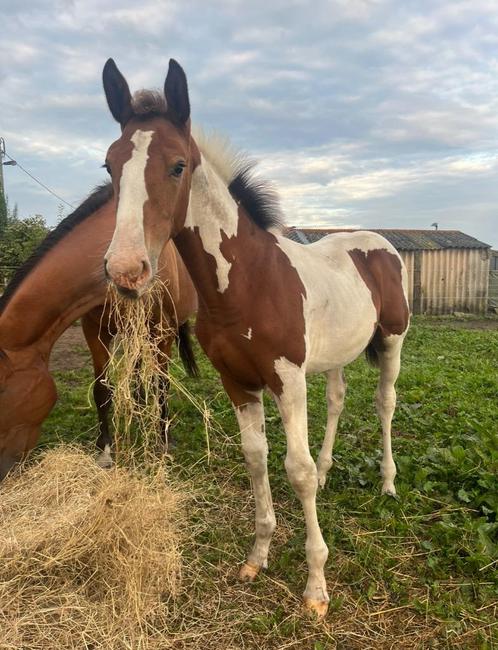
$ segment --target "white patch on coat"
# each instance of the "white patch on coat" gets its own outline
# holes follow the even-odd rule
[[[216,271],[218,282],[218,290],[221,294],[229,287],[229,273],[233,260],[226,259],[220,250],[224,235],[229,238],[236,236],[238,225],[238,205],[230,194],[224,180],[202,155],[202,163],[193,171],[190,198],[185,224],[185,227],[193,230],[197,227],[205,251],[214,257],[216,264]]]
[[[252,339],[252,328],[249,328],[247,334],[244,334],[240,335],[250,340]]]
[[[154,131],[143,131],[139,129],[131,136],[131,141],[134,145],[131,157],[123,166],[120,182],[120,192],[116,215],[116,227],[109,250],[110,253],[119,240],[126,242],[126,248],[145,248],[143,214],[143,207],[148,197],[145,179],[145,169],[148,158],[148,150]]]
[[[370,290],[359,273],[348,251],[356,248],[363,250],[385,249],[397,255],[396,251],[386,240],[375,233],[338,233],[322,239],[313,244],[303,245],[277,235],[277,243],[297,271],[306,291],[303,307],[306,331],[306,355],[305,368],[307,373],[322,372],[347,365],[363,351],[372,337],[377,317]]]

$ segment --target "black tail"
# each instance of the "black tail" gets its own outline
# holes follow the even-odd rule
[[[199,377],[199,372],[192,347],[192,343],[189,323],[185,322],[179,327],[177,339],[177,343],[180,356],[185,369],[189,376],[195,377]]]
[[[378,327],[369,343],[365,349],[365,354],[367,361],[371,366],[375,367],[379,367],[380,363],[379,358],[379,352],[382,352],[384,349],[384,344],[381,332]]]
[[[369,364],[374,367],[379,367],[379,359],[378,352],[373,343],[374,342],[370,342],[365,349],[365,353],[366,359]]]

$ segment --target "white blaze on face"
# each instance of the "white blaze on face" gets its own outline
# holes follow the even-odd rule
[[[120,247],[125,249],[138,248],[145,249],[143,217],[143,207],[148,197],[145,180],[145,169],[148,158],[148,150],[154,131],[147,131],[137,130],[130,139],[134,146],[131,157],[123,166],[120,182],[120,192],[116,218],[116,227],[109,251],[112,252]]]
[[[225,258],[220,249],[223,238],[223,233],[229,238],[236,235],[238,224],[238,208],[237,204],[230,194],[224,182],[217,174],[204,157],[202,157],[202,163],[195,170],[192,176],[191,191],[185,226],[193,230],[197,227],[205,251],[215,258],[218,283],[218,290],[221,294],[228,288],[229,282],[228,276],[232,263]]]

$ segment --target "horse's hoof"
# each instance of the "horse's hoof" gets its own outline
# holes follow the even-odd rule
[[[260,570],[260,567],[249,562],[245,562],[242,566],[239,571],[239,579],[244,582],[253,582],[257,576]]]
[[[396,490],[394,486],[394,484],[387,484],[389,485],[384,485],[382,489],[382,495],[386,495],[392,497],[396,499],[397,497]]]
[[[322,619],[326,616],[329,604],[328,601],[321,601],[314,599],[308,598],[304,598],[304,606],[306,610],[310,615],[314,616],[318,619]]]
[[[104,469],[108,469],[112,468],[114,463],[110,454],[105,452],[103,452],[97,457],[96,462],[98,466]]]

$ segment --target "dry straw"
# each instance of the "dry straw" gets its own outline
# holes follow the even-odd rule
[[[0,505],[0,648],[47,649],[83,649],[166,648],[164,633],[168,626],[166,602],[178,592],[180,577],[180,493],[165,484],[165,470],[160,464],[146,474],[122,468],[103,471],[87,454],[67,447],[46,452],[33,466],[23,468],[3,484]]]
[[[209,429],[211,425],[211,417],[205,403],[197,399],[169,369],[176,364],[169,356],[173,342],[176,337],[176,330],[171,327],[170,318],[164,309],[165,296],[169,296],[169,304],[174,305],[166,284],[157,278],[150,289],[137,300],[129,300],[120,296],[112,284],[109,288],[105,313],[108,320],[107,326],[116,332],[107,370],[107,380],[113,392],[113,422],[115,434],[115,452],[117,461],[123,460],[127,462],[138,457],[141,463],[153,461],[159,451],[167,451],[167,430],[170,423],[164,420],[163,404],[171,387],[191,402],[200,413],[205,424],[208,455],[209,451]]]

